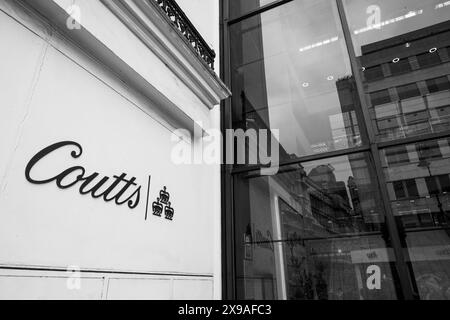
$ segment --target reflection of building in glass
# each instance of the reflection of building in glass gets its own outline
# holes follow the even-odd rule
[[[370,264],[371,259],[379,263],[385,263],[390,260],[383,260],[384,250],[376,238],[353,238],[351,234],[356,235],[360,232],[371,230],[369,221],[366,226],[362,220],[360,208],[352,207],[351,201],[360,205],[359,192],[365,189],[364,185],[358,185],[365,180],[360,176],[356,178],[350,175],[348,186],[342,181],[337,181],[333,165],[320,165],[310,168],[308,175],[302,167],[295,171],[277,176],[272,184],[283,186],[285,190],[290,190],[292,195],[297,195],[296,205],[292,207],[280,198],[279,203],[282,222],[282,235],[285,260],[285,275],[289,299],[336,299],[385,298],[388,292],[395,297],[395,290],[386,288],[383,294],[365,290],[364,285],[361,281],[364,271]],[[360,168],[359,172],[355,170],[356,175],[367,174]],[[344,237],[338,235],[350,235]]]
[[[339,101],[342,109],[342,118],[343,125],[337,127],[332,125],[332,133],[335,144],[339,145],[344,143],[343,147],[356,147],[362,144],[361,132],[359,123],[362,123],[361,116],[361,105],[354,76],[348,76],[338,80],[336,83],[337,92],[339,97]]]
[[[246,228],[253,249],[237,255],[237,298],[251,298],[271,295],[283,299],[411,299],[450,298],[449,246],[450,222],[450,33],[449,8],[438,7],[436,1],[388,0],[369,0],[315,1],[295,0],[248,14],[228,23],[230,64],[228,76],[233,87],[232,112],[230,119],[235,128],[280,128],[281,169],[276,176],[261,176],[252,168],[239,167],[232,178],[235,188],[230,194],[235,207],[229,213],[230,221],[235,221],[238,242],[242,242]],[[273,237],[273,251],[262,247],[254,235],[259,231],[264,234],[269,229]],[[375,266],[380,270],[380,290],[369,285],[370,269]],[[380,24],[376,27],[367,25],[377,19],[368,12],[369,7],[380,11]],[[243,11],[243,0],[229,1],[229,7]],[[240,243],[236,242],[237,251],[241,250]],[[251,2],[252,9],[259,5]]]
[[[316,186],[316,188],[310,191],[313,215],[319,217],[329,217],[327,223],[332,226],[335,225],[344,231],[351,216],[352,209],[350,206],[349,200],[345,183],[341,181],[337,181],[334,173],[335,169],[330,165],[321,165],[311,170],[308,177]]]
[[[388,176],[391,178],[387,186],[391,197],[394,214],[399,217],[406,228],[429,227],[447,226],[449,222],[450,202],[450,176],[448,172],[450,146],[448,140],[425,142],[391,148],[386,150],[385,155],[388,168]]]
[[[404,246],[408,248],[409,261],[414,270],[418,293],[425,299],[450,299],[450,292],[446,291],[450,283],[450,251],[448,246],[450,219],[450,175],[450,141],[447,139],[433,140],[388,148],[384,151],[385,171],[387,179],[387,187],[391,201],[392,211],[406,231]]]
[[[334,164],[308,166],[308,173],[302,165],[294,166],[284,170],[282,174],[266,179],[250,180],[249,185],[257,186],[259,192],[268,187],[268,198],[274,193],[284,195],[278,200],[281,223],[281,234],[277,234],[273,226],[276,241],[282,245],[284,256],[284,275],[290,299],[338,299],[340,295],[353,299],[360,299],[359,290],[364,288],[360,280],[364,264],[357,255],[372,254],[378,259],[377,254],[370,251],[359,253],[361,249],[361,238],[354,242],[351,236],[342,238],[338,235],[348,235],[377,230],[376,225],[372,225],[370,219],[364,219],[361,210],[365,192],[371,194],[366,186],[371,186],[368,172],[361,166],[364,161],[361,156],[353,156],[352,163],[348,168],[352,168],[353,172],[346,171],[339,174],[349,175],[347,181],[337,181],[335,165],[342,166],[340,162],[333,161]],[[277,266],[281,261],[276,258],[277,254],[276,250],[261,250],[262,243],[248,234],[252,233],[247,226],[247,238],[253,238],[253,246],[259,253],[260,257],[251,262],[246,262],[246,279],[251,278],[260,282],[269,268],[275,277]],[[268,219],[257,210],[251,214],[252,223],[259,224]],[[380,244],[373,239],[367,238],[366,248],[380,248]],[[262,260],[271,261],[270,265],[259,266]],[[259,208],[263,207],[263,200],[259,199]],[[291,199],[289,205],[282,199]],[[371,210],[378,212],[374,206]]]
[[[374,126],[380,139],[384,141],[443,131],[450,129],[450,59],[449,55],[450,39],[450,21],[436,25],[362,47],[362,55],[359,59],[364,72],[364,88],[372,106],[370,112]]]
[[[370,115],[377,133],[381,141],[403,138],[445,131],[450,129],[450,59],[449,55],[450,39],[450,22],[445,22],[406,34],[362,47],[362,55],[359,59],[364,71],[364,88],[371,103]],[[391,167],[401,167],[402,169],[388,185],[391,199],[395,200],[392,211],[400,217],[405,227],[426,227],[439,226],[446,222],[444,212],[448,203],[447,194],[450,184],[449,173],[430,172],[427,163],[433,160],[439,161],[447,147],[441,142],[418,143],[408,146],[404,145],[387,149],[385,153],[387,164]],[[424,176],[417,177],[417,170],[424,173]]]

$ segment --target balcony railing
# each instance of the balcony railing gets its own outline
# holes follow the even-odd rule
[[[154,2],[162,11],[176,28],[187,40],[190,44],[192,48],[201,59],[214,71],[214,62],[216,55],[214,51],[209,46],[205,41],[200,34],[193,25],[186,15],[178,5],[175,0],[148,0],[146,1]]]

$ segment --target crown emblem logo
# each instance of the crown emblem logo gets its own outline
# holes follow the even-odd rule
[[[173,221],[174,214],[174,210],[175,209],[171,208],[171,203],[169,202],[165,209],[165,218],[168,220]]]
[[[165,218],[168,220],[173,221],[174,216],[175,212],[174,208],[171,207],[170,196],[170,195],[167,191],[167,187],[164,186],[163,190],[160,191],[159,196],[155,202],[154,202],[152,207],[153,209],[153,215],[159,217],[161,217],[163,213],[165,214]]]

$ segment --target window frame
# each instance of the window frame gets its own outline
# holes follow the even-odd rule
[[[404,256],[404,248],[399,232],[399,223],[393,213],[389,196],[385,187],[386,183],[382,162],[383,151],[391,147],[406,146],[411,144],[420,143],[441,139],[450,138],[450,131],[445,131],[425,134],[388,141],[382,141],[375,135],[374,124],[369,113],[371,106],[368,98],[364,92],[362,75],[359,71],[362,67],[358,61],[353,43],[350,29],[348,25],[343,0],[335,0],[337,5],[342,26],[344,31],[345,41],[357,85],[364,121],[360,126],[360,130],[367,130],[368,144],[355,148],[328,152],[300,157],[283,162],[279,166],[286,166],[363,152],[368,152],[373,162],[373,166],[377,176],[380,195],[386,215],[386,221],[390,236],[390,241],[396,255],[396,265],[403,296],[399,299],[412,300],[418,299],[417,289],[413,282],[414,276],[407,263],[408,257]],[[222,267],[223,299],[236,299],[235,265],[234,218],[234,177],[239,174],[261,169],[261,166],[242,166],[222,165],[222,256],[223,262]],[[220,46],[221,54],[220,71],[222,80],[231,87],[231,77],[230,44],[229,29],[231,25],[286,4],[295,0],[282,0],[276,1],[240,16],[229,20],[228,11],[228,4],[230,0],[220,0]],[[231,98],[221,102],[221,126],[223,131],[233,128],[232,117]],[[226,155],[225,145],[222,152]],[[450,46],[446,49],[450,53]]]

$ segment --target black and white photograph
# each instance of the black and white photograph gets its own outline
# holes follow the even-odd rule
[[[188,319],[224,317],[267,318],[280,311],[280,300],[300,308],[300,301],[389,301],[450,300],[450,1],[442,0],[0,0],[0,301],[177,301],[170,312]]]

